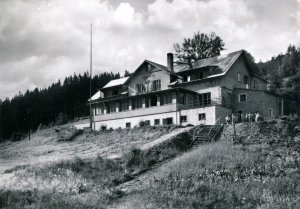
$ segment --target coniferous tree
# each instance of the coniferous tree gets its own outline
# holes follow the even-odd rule
[[[47,125],[56,121],[56,120],[63,121],[71,120],[77,117],[83,117],[89,115],[89,110],[87,105],[87,101],[89,97],[89,82],[90,78],[88,73],[84,73],[83,75],[79,74],[80,75],[74,74],[73,76],[69,76],[64,79],[63,83],[59,80],[48,87],[43,89],[39,89],[37,88],[32,91],[27,90],[24,94],[20,93],[11,99],[6,99],[0,103],[0,140],[8,139],[12,137],[20,136],[24,133],[28,131],[28,129],[36,129],[40,124]],[[93,76],[92,81],[92,94],[96,93],[97,90],[102,87],[111,80],[121,77],[119,73],[105,73]]]

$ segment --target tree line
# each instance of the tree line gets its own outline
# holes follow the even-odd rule
[[[47,126],[52,123],[60,123],[80,117],[89,116],[89,108],[87,104],[90,94],[89,92],[90,78],[87,72],[82,75],[74,75],[66,77],[63,82],[59,80],[47,88],[41,89],[36,88],[31,91],[28,90],[24,93],[20,93],[11,99],[0,100],[0,141],[6,140],[11,138],[16,140],[24,136],[24,135],[29,129],[34,130],[38,128],[41,125]],[[106,72],[92,77],[92,94],[96,93],[97,89],[101,88],[111,80],[114,79],[120,78],[120,73],[108,73]]]

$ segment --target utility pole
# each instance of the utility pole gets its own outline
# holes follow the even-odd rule
[[[91,91],[92,85],[92,25],[91,23],[90,34],[90,99],[89,103],[90,115],[90,128],[92,131],[92,124],[93,122],[92,117],[93,117],[91,104],[92,102],[92,98],[91,100],[92,94],[92,89]]]
[[[31,130],[30,132],[31,128],[31,108],[27,108],[27,112],[28,124],[28,131],[29,141],[30,139],[30,134]]]
[[[231,118],[233,125],[234,132],[233,141],[235,142],[237,138],[236,133],[235,118],[236,117],[235,110],[234,105],[235,107],[235,86],[233,87],[232,96],[232,118]]]

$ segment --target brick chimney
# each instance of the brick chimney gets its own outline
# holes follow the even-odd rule
[[[173,53],[168,53],[167,56],[167,66],[170,70],[171,71],[173,72],[174,70],[174,63],[173,58],[174,60]]]

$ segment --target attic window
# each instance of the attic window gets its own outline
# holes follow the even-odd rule
[[[153,68],[153,66],[149,64],[147,64],[146,67],[146,71],[151,71]]]
[[[237,81],[241,83],[242,81],[242,74],[238,73],[237,76]]]

